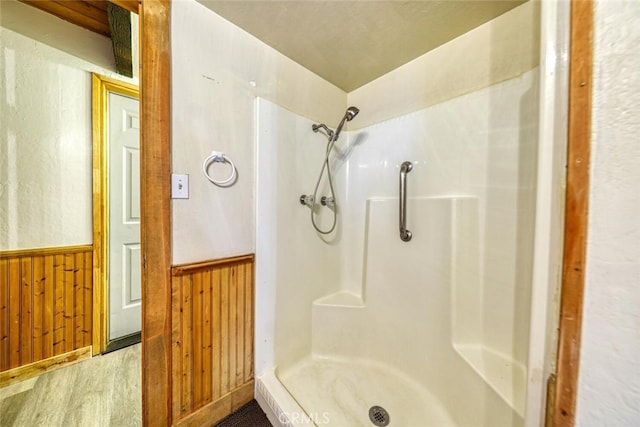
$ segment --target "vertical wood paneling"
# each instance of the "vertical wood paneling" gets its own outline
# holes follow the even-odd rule
[[[21,297],[20,274],[20,259],[9,259],[9,280],[8,284],[9,292],[9,309],[10,313],[9,330],[9,365],[6,369],[20,366],[20,305]]]
[[[181,307],[182,313],[181,321],[182,325],[182,354],[181,359],[174,362],[182,364],[182,397],[181,414],[187,414],[192,412],[192,398],[193,394],[192,387],[192,375],[193,371],[192,358],[192,350],[193,346],[192,333],[193,328],[192,321],[192,316],[193,302],[191,297],[192,283],[192,276],[182,276],[181,281],[183,298]]]
[[[213,341],[212,354],[212,375],[211,379],[212,389],[212,400],[221,396],[221,381],[220,381],[222,369],[222,336],[219,332],[222,328],[222,322],[221,318],[222,314],[221,301],[222,277],[222,273],[221,269],[214,269],[212,272],[212,313],[213,317],[212,326],[212,337]]]
[[[236,365],[237,343],[238,339],[237,332],[237,286],[237,266],[233,265],[230,269],[228,287],[228,331],[227,335],[228,339],[228,389],[230,390],[236,388],[235,377]]]
[[[54,269],[53,276],[54,296],[53,341],[53,354],[60,354],[64,352],[64,255],[54,255]]]
[[[21,295],[20,329],[20,355],[21,365],[28,363],[32,358],[32,341],[33,329],[32,304],[33,294],[32,257],[24,257],[20,259],[20,273]]]
[[[43,360],[43,328],[44,312],[43,308],[44,304],[44,265],[42,256],[35,256],[32,258],[33,264],[33,281],[34,285],[33,294],[33,351],[32,357],[34,361]]]
[[[75,264],[73,288],[74,301],[73,318],[73,332],[74,336],[73,347],[76,348],[83,345],[84,341],[83,329],[85,312],[84,303],[85,302],[83,292],[84,288],[83,284],[84,278],[84,266],[83,257],[79,254],[75,254],[74,264]]]
[[[194,410],[202,406],[202,373],[203,367],[202,352],[202,329],[203,331],[202,318],[203,305],[202,296],[202,274],[197,274],[192,277],[193,295],[192,293],[193,303],[193,349],[192,353],[193,367],[192,366],[193,374],[193,383],[192,392],[193,396],[192,400],[193,404],[192,406]]]
[[[235,316],[236,330],[236,346],[235,377],[233,382],[237,386],[244,384],[244,373],[245,333],[244,315],[245,309],[245,302],[244,298],[245,286],[245,266],[240,264],[237,268],[236,303],[233,305],[237,308]]]
[[[75,265],[75,258],[74,254],[64,255],[64,265],[63,269],[64,273],[64,307],[63,315],[64,327],[63,325],[64,330],[63,334],[64,338],[64,352],[69,352],[73,350],[74,340],[74,292],[75,286],[74,281],[76,268]]]
[[[55,261],[53,256],[47,256],[42,258],[45,265],[44,282],[45,293],[44,298],[43,312],[44,317],[43,321],[44,327],[42,334],[43,334],[43,358],[49,358],[54,356],[54,329],[55,307],[55,288],[54,263]]]
[[[244,383],[252,380],[254,376],[254,333],[255,329],[254,316],[255,299],[254,284],[254,263],[247,263],[244,265],[246,273],[244,286],[245,288],[245,310],[244,314],[245,318],[245,325],[244,368]]]
[[[93,288],[91,266],[92,250],[90,246],[41,249],[22,251],[0,252],[0,372],[43,360],[85,347],[90,344],[91,330],[91,297]]]
[[[9,277],[8,260],[4,259],[0,259],[0,370],[2,370],[9,365],[9,324],[10,320],[9,313],[9,291],[8,287],[9,281]]]
[[[253,380],[253,310],[254,304],[253,255],[193,265],[174,267],[172,271],[172,301],[180,306],[173,306],[173,362],[172,369],[175,379],[173,389],[173,418],[175,422],[200,412],[233,394],[242,390]]]
[[[182,360],[182,346],[181,321],[174,321],[172,325],[172,354],[171,358],[174,362],[171,370],[172,384],[171,396],[175,396],[172,400],[172,419],[179,419],[182,412],[181,405],[181,399],[177,397],[182,395],[182,366],[175,362]],[[180,319],[181,315],[182,299],[182,283],[181,285],[182,277],[173,278],[173,285],[171,291],[171,298],[172,320]]]
[[[220,306],[221,310],[221,323],[219,331],[213,331],[220,334],[221,340],[220,361],[221,367],[220,377],[221,391],[221,395],[224,395],[229,389],[229,321],[229,275],[230,273],[229,268],[223,268],[221,272]]]
[[[214,361],[212,357],[212,311],[213,307],[212,292],[212,271],[205,271],[202,273],[203,293],[202,320],[203,324],[202,353],[202,363],[203,367],[202,372],[203,381],[202,386],[202,403],[210,402],[212,395],[212,371]]]

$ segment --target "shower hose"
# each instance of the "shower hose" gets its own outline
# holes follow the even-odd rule
[[[333,216],[332,226],[327,230],[322,230],[316,223],[313,207],[311,210],[311,222],[315,230],[319,233],[325,235],[329,234],[334,231],[337,223],[337,202],[333,186],[332,177],[329,161],[329,155],[335,143],[335,139],[331,136],[328,142],[324,160],[313,194],[313,201],[318,200],[317,195],[321,180],[326,168],[327,174],[331,198],[334,200],[334,206],[332,210]]]

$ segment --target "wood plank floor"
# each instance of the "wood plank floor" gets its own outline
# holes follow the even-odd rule
[[[36,426],[59,427],[107,427],[141,426],[141,363],[140,344],[102,356],[97,356],[85,361],[0,389],[0,427],[29,427]]]

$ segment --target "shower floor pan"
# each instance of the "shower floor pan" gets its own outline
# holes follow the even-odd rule
[[[369,411],[374,406],[382,407],[389,414],[388,426],[409,427],[456,427],[454,423],[439,400],[425,388],[402,373],[386,365],[366,360],[351,360],[316,358],[307,358],[284,370],[278,370],[276,374],[279,380],[302,408],[310,420],[309,425],[344,427],[369,427],[377,425],[385,425],[384,422],[376,424],[370,420]]]

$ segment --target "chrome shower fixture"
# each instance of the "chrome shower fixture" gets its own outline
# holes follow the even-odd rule
[[[315,199],[313,195],[306,195],[304,194],[300,196],[299,200],[300,204],[305,206],[312,207],[314,207],[313,206]]]
[[[359,109],[357,107],[351,106],[346,111],[344,116],[338,126],[335,132],[323,123],[317,124],[312,124],[312,130],[317,133],[320,129],[324,129],[328,136],[329,142],[335,142],[338,138],[341,131],[346,121],[350,121],[359,113]]]
[[[359,113],[359,109],[353,106],[352,106],[347,109],[345,114],[337,128],[334,135],[333,140],[336,142],[342,129],[346,121],[350,121]]]
[[[321,128],[325,130],[329,139],[329,140],[333,139],[334,132],[324,124],[313,124],[312,126],[312,130],[317,133]]]
[[[311,222],[315,230],[319,233],[325,235],[330,234],[335,229],[337,222],[337,215],[338,207],[334,189],[331,168],[329,162],[330,154],[334,146],[345,123],[352,120],[359,112],[358,108],[351,106],[346,111],[335,132],[322,123],[312,125],[312,130],[317,133],[322,129],[327,136],[328,140],[323,163],[313,194],[299,196],[299,202],[303,205],[310,207],[311,215]],[[313,208],[318,199],[318,192],[323,175],[326,169],[330,195],[320,197],[320,204],[329,208],[333,214],[333,219],[331,227],[326,230],[321,229],[316,222]]]
[[[322,196],[321,199],[321,205],[324,206],[330,207],[330,208],[335,206],[335,198],[330,196]]]

